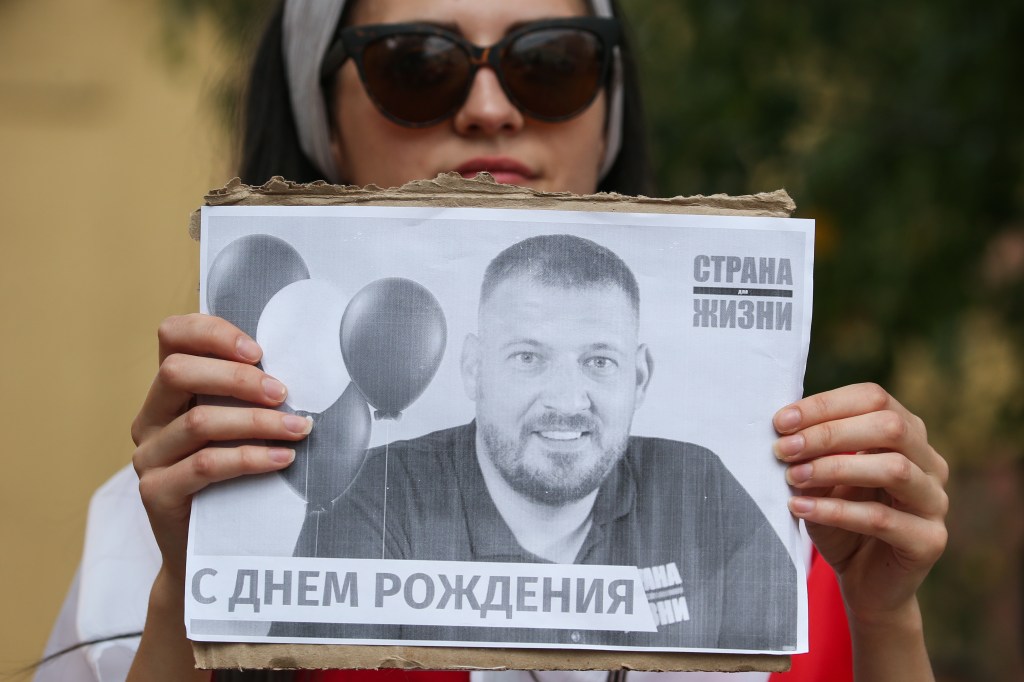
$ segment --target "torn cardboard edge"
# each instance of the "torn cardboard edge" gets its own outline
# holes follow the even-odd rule
[[[495,182],[489,174],[482,173],[473,179],[465,179],[456,173],[442,173],[432,180],[413,181],[400,187],[383,189],[371,184],[365,187],[332,185],[321,181],[305,184],[292,182],[276,176],[259,187],[245,185],[236,176],[222,188],[211,190],[204,198],[204,206],[333,206],[454,207],[559,210],[629,213],[672,213],[739,216],[790,217],[796,205],[785,190],[739,196],[717,195],[663,198],[636,197],[610,193],[580,195],[564,192],[546,192]],[[200,214],[197,209],[190,217],[189,235],[198,242],[200,229]]]
[[[378,669],[385,668],[437,670],[627,670],[660,671],[782,672],[790,669],[789,655],[540,649],[471,647],[192,642],[197,667],[203,669]],[[796,206],[785,190],[741,196],[720,195],[664,198],[635,197],[609,193],[585,195],[544,192],[495,182],[486,172],[467,180],[456,173],[444,173],[431,180],[414,181],[397,188],[338,186],[320,181],[308,184],[295,183],[276,176],[260,187],[245,185],[237,178],[205,195],[204,206],[331,206],[458,207],[641,213],[667,213],[740,216],[790,217]],[[197,209],[190,217],[189,235],[199,240],[200,213]]]
[[[198,669],[307,669],[504,670],[607,670],[748,672],[752,671],[783,672],[789,670],[789,656],[756,654],[752,655],[585,650],[470,648],[367,645],[271,644],[192,642]]]

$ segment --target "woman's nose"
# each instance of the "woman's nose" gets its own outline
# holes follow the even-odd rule
[[[475,75],[468,97],[454,117],[455,130],[461,135],[474,136],[489,136],[514,133],[522,129],[524,122],[524,116],[507,97],[494,71],[489,68],[480,68]]]

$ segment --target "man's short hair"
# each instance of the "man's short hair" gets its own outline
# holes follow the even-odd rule
[[[484,304],[499,284],[506,280],[521,276],[526,276],[544,285],[572,289],[584,289],[599,286],[616,286],[626,294],[635,313],[639,314],[640,297],[637,281],[628,266],[612,251],[588,239],[566,234],[533,236],[511,245],[496,256],[487,267],[481,288],[480,305]]]

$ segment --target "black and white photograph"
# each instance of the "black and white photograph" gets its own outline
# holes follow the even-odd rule
[[[289,386],[283,410],[310,424],[288,469],[211,486],[195,497],[189,534],[186,627],[193,640],[731,652],[799,653],[807,650],[806,580],[801,535],[788,510],[784,468],[772,453],[774,409],[800,397],[809,339],[814,221],[759,217],[448,208],[319,207],[206,207],[202,212],[200,309],[231,321],[261,344],[263,370]]]

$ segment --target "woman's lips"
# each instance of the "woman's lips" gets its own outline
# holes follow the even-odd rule
[[[498,183],[509,184],[523,184],[535,178],[538,174],[522,163],[514,159],[506,157],[479,157],[468,160],[454,170],[466,178],[473,178],[480,172],[489,172]]]

